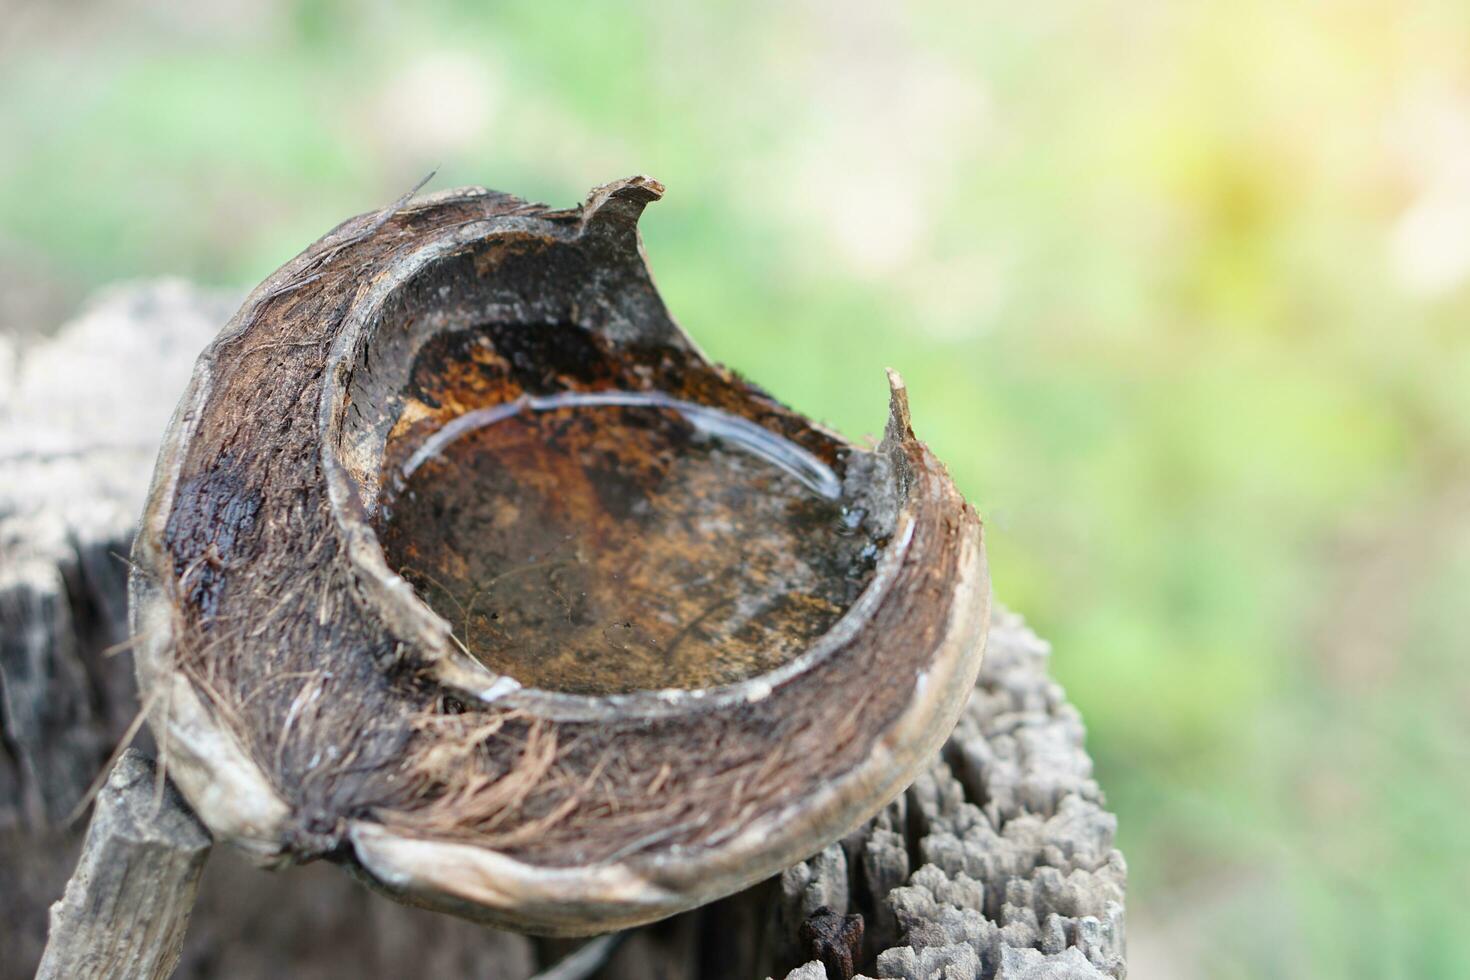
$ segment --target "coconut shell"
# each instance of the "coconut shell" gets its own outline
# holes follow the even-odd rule
[[[137,672],[163,765],[210,831],[270,865],[330,858],[397,899],[528,932],[591,935],[660,918],[739,890],[822,849],[897,796],[944,741],[976,680],[990,608],[980,520],[911,428],[904,385],[890,372],[890,415],[882,443],[870,450],[846,442],[705,357],[665,310],[647,269],[635,223],[663,187],[641,176],[597,188],[581,207],[559,211],[475,187],[409,200],[345,222],[263,282],[202,356],[164,440],[133,554],[131,593]],[[549,390],[623,399],[660,391],[781,438],[840,477],[842,505],[862,512],[871,559],[856,593],[826,620],[791,618],[776,632],[724,644],[666,673],[591,673],[585,689],[522,683],[469,654],[452,624],[389,556],[420,553],[433,527],[393,530],[386,516],[404,461],[437,425]],[[779,557],[752,529],[750,555]]]

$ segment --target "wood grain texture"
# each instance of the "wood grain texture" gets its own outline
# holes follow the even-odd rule
[[[171,976],[179,959],[203,868],[213,841],[171,785],[159,780],[155,765],[141,753],[131,748],[120,757],[99,795],[78,864],[62,899],[51,907],[49,938],[36,980],[108,980],[121,977],[160,980]]]
[[[1126,863],[1114,844],[1116,818],[1106,810],[1086,752],[1081,718],[1046,672],[1049,648],[1013,614],[1002,612],[993,617],[986,664],[959,724],[935,762],[902,797],[860,831],[782,874],[780,936],[793,937],[800,924],[822,909],[863,914],[868,924],[862,976],[911,980],[1018,980],[1094,980],[1126,976],[1125,919]],[[821,950],[797,948],[784,956],[817,958]],[[816,976],[807,965],[787,979]]]

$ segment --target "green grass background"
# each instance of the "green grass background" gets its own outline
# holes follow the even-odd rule
[[[649,172],[669,188],[643,220],[647,249],[670,307],[705,348],[799,408],[855,436],[881,428],[888,365],[909,382],[915,423],[986,518],[996,593],[1055,644],[1054,670],[1082,711],[1130,866],[1133,975],[1173,977],[1453,977],[1470,975],[1470,602],[1470,7],[1424,0],[855,4],[848,0],[737,3],[385,2],[0,3],[0,287],[0,314],[14,330],[40,327],[110,280],[171,274],[236,288],[253,284],[345,216],[381,206],[436,166],[435,188],[474,182],[565,205],[612,177]]]

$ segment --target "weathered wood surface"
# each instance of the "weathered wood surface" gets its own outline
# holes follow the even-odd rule
[[[123,753],[99,794],[77,866],[62,898],[52,906],[47,944],[36,980],[105,980],[121,976],[158,980],[171,976],[178,961],[205,862],[212,845],[211,837],[171,786],[158,780],[155,765],[135,748]]]
[[[821,977],[850,960],[860,975],[898,978],[1122,978],[1125,868],[1083,745],[1081,720],[1046,673],[1047,649],[1015,616],[997,612],[979,685],[959,726],[933,768],[868,826],[775,880],[724,901],[623,936],[593,975],[600,977]],[[127,657],[104,652],[125,639],[123,560],[152,466],[154,448],[197,354],[237,302],[167,282],[115,291],[51,340],[22,350],[0,335],[0,881],[0,922],[4,922],[0,980],[30,976],[41,956],[48,907],[59,898],[75,863],[80,832],[61,826],[138,710]],[[177,977],[393,977],[424,973],[523,979],[558,963],[579,944],[528,939],[398,905],[370,894],[336,869],[319,864],[275,874],[255,871],[223,847],[209,860]],[[853,916],[861,916],[861,938],[853,948]]]
[[[782,875],[782,906],[788,926],[824,907],[835,912],[862,911],[867,925],[863,958],[879,978],[991,978],[1041,980],[1124,976],[1124,901],[1127,867],[1113,843],[1117,820],[1105,810],[1086,755],[1080,718],[1045,672],[1048,649],[1015,615],[1002,613],[993,621],[986,665],[964,716],[936,764],[898,800],[861,831]]]

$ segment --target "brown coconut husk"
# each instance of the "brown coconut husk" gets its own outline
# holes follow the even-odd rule
[[[397,898],[490,922],[550,934],[590,934],[652,920],[738,890],[821,849],[898,795],[949,733],[979,670],[990,601],[979,519],[911,428],[903,383],[891,375],[891,414],[882,444],[870,451],[846,443],[704,357],[668,314],[648,275],[635,225],[644,206],[663,192],[650,178],[633,178],[598,188],[580,208],[559,211],[474,187],[407,202],[345,222],[261,284],[202,357],[165,439],[137,541],[131,585],[138,674],[167,771],[211,830],[269,864],[332,858]],[[843,463],[844,494],[864,503],[881,549],[865,589],[827,632],[781,666],[723,686],[590,697],[507,687],[457,646],[452,628],[386,562],[374,525],[385,457],[403,417],[405,379],[416,355],[434,336],[485,324],[574,325],[631,366],[618,385],[680,381],[684,396],[741,417]]]

